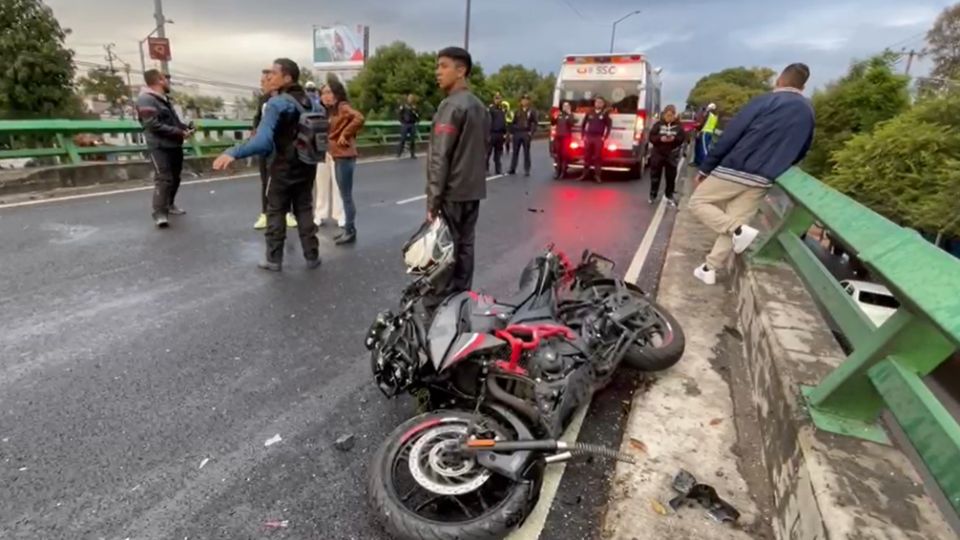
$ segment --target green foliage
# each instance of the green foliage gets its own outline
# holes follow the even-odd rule
[[[354,105],[371,119],[395,120],[399,106],[410,92],[417,96],[422,118],[429,119],[444,96],[437,86],[435,77],[436,57],[434,52],[416,52],[406,44],[400,41],[379,48],[367,61],[366,66],[349,85],[349,93]],[[536,106],[542,108],[549,108],[555,82],[553,75],[541,76],[534,70],[529,70],[517,65],[507,65],[491,77],[486,77],[482,65],[474,64],[470,77],[471,90],[484,102],[491,102],[494,91],[499,91],[514,105],[522,93],[529,93]]]
[[[129,99],[129,91],[125,83],[122,78],[106,68],[96,68],[89,71],[87,75],[78,80],[78,84],[84,93],[91,96],[105,101],[110,104],[117,105]]]
[[[203,117],[205,115],[217,113],[223,109],[224,105],[223,97],[215,96],[190,95],[177,92],[173,92],[171,97],[173,102],[181,106],[185,112],[189,113],[195,118]]]
[[[841,147],[854,136],[871,131],[878,123],[892,118],[909,108],[908,77],[892,72],[891,64],[894,57],[891,53],[887,53],[854,64],[847,75],[814,94],[813,101],[816,117],[816,128],[813,146],[803,164],[804,170],[817,177],[827,176],[830,171],[830,154]]]
[[[835,166],[826,182],[874,210],[901,224],[924,232],[954,236],[960,235],[960,134],[955,126],[960,125],[960,97],[949,96],[927,101],[887,122],[880,124],[873,132],[856,135],[831,155]]]
[[[12,118],[73,117],[82,114],[82,106],[71,85],[74,74],[73,52],[65,48],[64,39],[68,31],[61,28],[51,9],[38,0],[0,0],[0,117]]]
[[[932,73],[933,78],[954,79],[960,76],[960,3],[944,9],[938,17],[927,35],[927,40],[929,44],[929,49],[933,56],[934,66]]]
[[[696,108],[702,107],[714,102],[717,106],[720,117],[728,118],[734,115],[752,98],[772,90],[771,81],[775,74],[770,68],[760,67],[749,68],[743,67],[736,67],[727,69],[702,77],[691,90],[687,100],[688,104]]]

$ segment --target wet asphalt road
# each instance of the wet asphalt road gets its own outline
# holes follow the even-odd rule
[[[423,193],[423,160],[360,164],[357,175],[359,241],[354,247],[336,248],[329,239],[335,231],[321,230],[322,269],[304,270],[295,233],[289,232],[284,274],[274,275],[254,268],[263,251],[263,236],[250,228],[258,210],[258,181],[253,178],[183,186],[178,200],[190,214],[175,218],[169,231],[154,230],[148,218],[150,192],[137,192],[0,210],[0,539],[222,539],[273,538],[372,539],[384,537],[367,508],[364,485],[367,462],[384,435],[414,411],[411,399],[385,400],[372,384],[363,336],[376,312],[394,305],[405,279],[398,249],[423,219],[424,202],[395,203]],[[613,258],[625,272],[653,213],[646,201],[646,181],[599,185],[552,181],[543,143],[535,146],[534,176],[491,179],[478,230],[476,288],[495,294],[510,293],[525,263],[551,240],[574,256],[587,246]],[[335,438],[354,433],[356,446],[346,453],[333,448]],[[288,528],[269,528],[270,520],[288,520]],[[264,446],[276,434],[283,441]]]

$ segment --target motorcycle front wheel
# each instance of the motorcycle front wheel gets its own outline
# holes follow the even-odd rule
[[[419,415],[398,426],[388,437],[375,454],[371,467],[368,490],[374,512],[379,516],[388,531],[397,538],[415,540],[426,538],[441,540],[490,540],[502,538],[522,523],[532,508],[536,498],[532,492],[540,482],[534,481],[515,482],[482,467],[473,456],[462,454],[456,450],[474,422],[480,427],[477,432],[507,440],[515,439],[515,435],[489,417],[468,412],[449,410]]]

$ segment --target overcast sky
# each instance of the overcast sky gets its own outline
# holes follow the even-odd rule
[[[810,64],[814,87],[843,74],[852,59],[865,57],[889,46],[922,48],[923,35],[950,0],[646,0],[474,0],[470,50],[488,73],[507,63],[519,63],[544,71],[555,71],[565,53],[603,51],[609,47],[610,22],[637,8],[643,12],[618,25],[616,48],[620,51],[641,51],[664,70],[664,98],[681,104],[696,79],[712,71],[739,65],[779,67],[799,60]],[[307,62],[312,54],[312,26],[337,23],[370,25],[372,48],[400,39],[419,50],[434,50],[452,44],[462,44],[465,8],[463,0],[164,0],[164,12],[176,23],[167,27],[173,53],[172,72],[242,83],[255,83],[260,67],[279,55]],[[113,42],[120,57],[138,67],[137,42],[153,28],[153,0],[47,0],[63,26],[74,30],[67,43],[76,49],[80,61],[103,61],[102,43]],[[922,62],[914,73],[922,73],[928,66]]]

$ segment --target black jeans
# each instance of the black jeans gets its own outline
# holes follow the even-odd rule
[[[655,152],[651,155],[650,166],[650,178],[651,182],[650,193],[650,197],[654,198],[658,195],[661,178],[665,172],[666,176],[666,181],[664,195],[667,198],[673,198],[675,191],[675,184],[677,173],[677,165],[671,161],[670,156],[662,156]]]
[[[496,174],[502,174],[502,157],[504,149],[505,133],[501,133],[494,132],[490,134],[490,143],[487,154],[488,168],[489,170],[489,160],[492,155],[494,162],[494,169]]]
[[[167,216],[170,208],[174,203],[176,194],[180,185],[184,157],[182,148],[156,148],[150,150],[150,158],[153,164],[155,171],[154,181],[155,185],[152,204],[153,210],[153,217]]]
[[[515,173],[518,165],[520,151],[522,146],[524,156],[524,167],[525,173],[529,174],[531,167],[531,155],[530,151],[531,137],[530,133],[516,133],[513,137],[514,144],[510,170],[511,175]]]
[[[556,172],[560,173],[565,172],[565,168],[569,161],[568,154],[569,151],[568,146],[571,139],[570,135],[556,135],[553,142],[554,158],[556,166]]]
[[[258,159],[259,171],[261,183],[261,213],[266,215],[267,209],[267,189],[269,182],[269,173],[267,167],[267,158],[259,155]]]
[[[603,145],[603,141],[602,137],[594,136],[587,136],[584,140],[584,163],[583,174],[585,177],[592,168],[594,174],[599,176],[601,165],[601,158]]]
[[[270,178],[267,189],[267,226],[265,234],[266,244],[266,258],[268,262],[281,263],[286,235],[286,224],[285,213],[292,207],[297,221],[299,234],[304,256],[308,260],[316,260],[319,255],[319,244],[317,236],[317,227],[314,221],[314,203],[313,192],[316,166],[304,167],[307,171],[294,178]]]
[[[441,212],[450,228],[454,244],[454,264],[452,269],[446,273],[446,283],[438,283],[435,288],[435,292],[423,298],[423,307],[432,315],[436,308],[449,296],[461,292],[470,290],[472,286],[474,270],[475,232],[479,214],[479,201],[467,201],[465,202],[447,202],[442,205]]]
[[[416,133],[417,124],[402,124],[401,127],[399,144],[397,150],[397,157],[400,157],[403,152],[406,141],[409,141],[411,158],[415,157]]]

